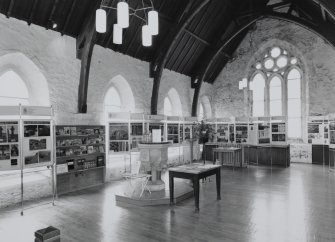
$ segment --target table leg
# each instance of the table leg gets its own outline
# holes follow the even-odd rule
[[[217,170],[216,177],[216,182],[217,196],[217,200],[221,200],[221,171],[220,166]]]
[[[199,211],[199,177],[198,179],[197,177],[193,179],[194,197],[195,199],[195,210],[198,211]]]
[[[174,179],[173,175],[169,173],[169,183],[170,199],[170,205],[173,205],[174,203]]]

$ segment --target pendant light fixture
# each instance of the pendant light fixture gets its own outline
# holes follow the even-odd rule
[[[121,0],[117,3],[116,7],[101,5],[100,9],[96,10],[96,31],[100,33],[105,33],[107,28],[106,26],[107,20],[107,16],[105,8],[112,9],[116,10],[117,14],[117,23],[113,25],[113,44],[122,44],[122,40],[123,30],[124,29],[129,27],[129,15],[134,16],[146,23],[142,27],[142,42],[143,46],[148,47],[152,45],[152,36],[158,35],[159,29],[158,16],[158,12],[154,10],[153,4],[151,0],[149,1],[150,5],[145,8],[144,1],[142,1],[142,8],[134,9],[130,7],[126,1]],[[138,15],[141,10],[145,13],[142,15]]]
[[[142,28],[142,45],[146,47],[148,47],[152,45],[152,37],[149,26],[147,25],[143,25]]]
[[[123,29],[119,26],[117,25],[119,24],[114,24],[113,27],[113,43],[116,44],[122,44],[122,37]]]
[[[129,8],[128,3],[124,2],[119,2],[117,5],[117,24],[122,28],[128,28],[129,26]]]
[[[97,9],[96,12],[96,31],[100,33],[105,33],[106,31],[106,11],[103,9]]]
[[[148,24],[150,31],[151,35],[158,35],[159,30],[158,21],[158,12],[153,10],[152,10],[148,12]]]

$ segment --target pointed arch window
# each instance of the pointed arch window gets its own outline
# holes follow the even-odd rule
[[[251,87],[250,89],[253,91],[253,116],[255,116],[259,117],[264,116],[265,100],[264,101],[265,95],[265,79],[263,75],[259,73],[258,73],[253,77]]]
[[[167,97],[165,97],[164,102],[164,115],[171,116],[172,116],[172,105],[170,99]]]
[[[0,105],[9,105],[9,106],[22,104],[23,105],[29,105],[29,95],[26,84],[24,82],[19,75],[15,72],[11,70],[9,70],[1,75],[0,78]]]
[[[105,110],[107,113],[112,112],[121,112],[122,110],[122,104],[119,92],[117,90],[115,87],[110,87],[110,88],[106,94],[105,101]]]
[[[282,82],[281,78],[277,76],[273,76],[270,81],[269,92],[270,113],[270,116],[281,116],[282,114]]]
[[[295,139],[301,139],[302,137],[303,118],[302,95],[303,76],[301,71],[299,60],[287,51],[279,47],[275,46],[276,47],[269,48],[266,52],[262,54],[260,59],[254,64],[255,72],[249,83],[249,89],[252,90],[252,110],[251,112],[254,117],[271,116],[287,116],[288,138]]]
[[[287,79],[287,105],[288,127],[288,137],[291,138],[297,138],[301,137],[301,124],[302,115],[301,108],[301,75],[299,71],[297,69],[293,68],[289,73]]]

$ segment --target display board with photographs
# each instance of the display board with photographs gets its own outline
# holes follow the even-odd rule
[[[271,141],[274,142],[286,142],[286,126],[285,122],[281,122],[279,123],[271,123]]]
[[[217,141],[220,142],[228,143],[229,141],[229,125],[227,124],[217,124]]]
[[[236,143],[247,143],[248,139],[248,124],[236,124]]]
[[[322,117],[318,119],[316,118],[318,117],[310,117],[310,119],[308,123],[308,143],[313,144],[328,144],[329,137],[328,130],[329,129],[328,120],[324,120],[324,118]]]
[[[105,130],[104,126],[56,126],[56,152],[57,168],[56,170],[57,174],[62,174],[70,172],[74,172],[88,169],[98,167],[104,167],[105,147]],[[101,161],[101,157],[103,157],[103,161]]]
[[[177,124],[167,124],[167,140],[172,142],[173,143],[179,143],[179,125]]]
[[[335,120],[334,122],[333,120],[329,122],[329,142],[331,147],[335,147]]]
[[[19,170],[21,167],[20,161],[19,138],[19,122],[17,121],[0,121],[0,170]]]
[[[52,164],[52,154],[53,146],[52,148],[51,127],[51,121],[24,121],[23,126],[23,141],[24,167],[32,167],[47,166]]]
[[[258,126],[258,143],[261,144],[266,144],[270,143],[270,124],[266,123],[259,123]]]

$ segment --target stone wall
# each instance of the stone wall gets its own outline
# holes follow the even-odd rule
[[[216,117],[237,116],[247,115],[248,109],[246,107],[248,95],[245,92],[238,89],[238,82],[245,77],[250,78],[252,71],[249,67],[251,66],[253,60],[266,48],[270,46],[278,45],[287,49],[299,58],[303,63],[304,81],[307,85],[306,96],[307,94],[306,108],[307,106],[306,115],[335,113],[335,95],[331,94],[335,92],[335,87],[334,83],[335,77],[335,49],[317,35],[295,24],[280,20],[269,19],[265,19],[258,22],[255,30],[248,34],[237,50],[235,60],[227,64],[215,81],[214,85],[207,84],[202,87],[201,95],[207,95],[211,97],[211,101],[213,113]]]
[[[141,61],[99,46],[94,47],[91,65],[88,90],[88,114],[77,114],[77,100],[80,71],[80,60],[76,59],[76,39],[66,36],[62,36],[57,32],[34,25],[28,26],[26,22],[0,15],[0,75],[8,70],[12,70],[18,74],[25,83],[31,96],[31,104],[36,105],[54,106],[56,124],[104,124],[104,96],[114,77],[121,76],[128,84],[134,97],[134,112],[150,113],[150,105],[153,80],[149,76],[149,63]],[[182,115],[190,116],[191,102],[194,93],[190,88],[190,78],[186,76],[164,69],[159,94],[158,112],[162,113],[164,99],[170,89],[174,88],[178,92],[182,106]],[[51,198],[51,180],[50,171],[26,173],[24,177],[25,187],[24,200],[32,200],[44,197]],[[19,203],[21,198],[20,181],[20,172],[0,172],[0,208]]]
[[[44,77],[47,83],[50,100],[50,104],[54,106],[56,123],[61,124],[103,124],[104,98],[108,86],[113,77],[120,75],[127,81],[133,93],[135,102],[135,112],[150,113],[150,106],[153,79],[149,78],[149,63],[135,59],[130,57],[96,45],[93,52],[90,72],[88,92],[88,110],[87,114],[77,114],[77,100],[80,71],[80,60],[76,59],[76,41],[73,37],[63,36],[56,32],[34,25],[28,26],[24,21],[20,21],[12,18],[8,19],[2,15],[0,17],[0,27],[1,31],[0,42],[0,58],[8,55],[20,53],[23,56],[32,61],[36,68]],[[163,102],[166,95],[170,88],[175,88],[180,96],[182,107],[182,112],[185,117],[190,115],[192,92],[190,88],[190,78],[186,76],[168,70],[164,70],[162,77],[159,95],[158,111],[162,114],[163,108]],[[26,73],[21,73],[20,77],[29,84],[27,80],[33,73]],[[33,87],[41,93],[48,91],[36,85]],[[12,66],[19,65],[21,61],[17,60]],[[21,63],[22,66],[27,64]]]

